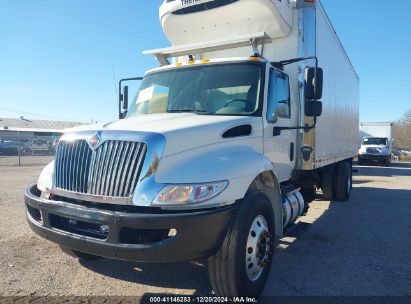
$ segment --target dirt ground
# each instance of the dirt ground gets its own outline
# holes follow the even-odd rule
[[[312,227],[300,236],[283,238],[277,248],[271,274],[264,295],[287,296],[411,296],[411,164],[395,164],[392,168],[370,167],[359,167],[355,177],[352,199],[345,203],[324,201],[320,198],[312,204],[308,215],[302,218],[303,222],[312,223]],[[0,296],[83,296],[90,295],[113,296],[146,296],[165,294],[194,295],[210,295],[207,270],[202,262],[163,265],[135,263],[103,259],[80,263],[75,259],[62,253],[58,246],[36,236],[29,228],[25,219],[23,200],[23,192],[26,186],[35,182],[41,170],[40,166],[18,167],[0,166]]]

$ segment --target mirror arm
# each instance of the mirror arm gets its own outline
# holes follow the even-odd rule
[[[273,133],[275,134],[282,131],[289,130],[304,130],[305,133],[307,133],[312,130],[316,128],[317,121],[317,117],[314,117],[314,121],[313,125],[309,126],[308,125],[304,126],[294,127],[274,127],[274,129]]]
[[[310,56],[308,57],[302,57],[286,60],[277,62],[273,62],[271,63],[273,67],[281,69],[284,69],[284,66],[302,61],[313,59],[315,60],[315,67],[318,68],[318,58],[315,56]]]
[[[119,119],[123,119],[125,116],[123,112],[124,109],[122,109],[122,102],[124,99],[124,97],[122,93],[122,83],[128,81],[139,81],[143,80],[143,77],[136,77],[132,78],[128,78],[122,79],[119,81],[118,93],[119,91],[119,99],[118,103],[119,113]]]

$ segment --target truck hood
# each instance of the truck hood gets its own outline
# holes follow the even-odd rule
[[[360,154],[366,154],[368,150],[366,149],[370,149],[372,152],[369,153],[384,154],[389,154],[391,149],[384,145],[361,145],[360,151]]]
[[[103,131],[107,130],[112,131],[141,132],[151,132],[163,134],[166,139],[166,147],[162,157],[168,156],[192,149],[217,143],[222,140],[222,134],[227,130],[233,127],[244,124],[251,124],[253,128],[253,135],[258,128],[259,123],[262,118],[254,117],[223,116],[199,115],[192,113],[164,113],[160,114],[153,114],[136,116],[104,124],[91,125],[72,128],[65,131],[69,133],[87,131]]]

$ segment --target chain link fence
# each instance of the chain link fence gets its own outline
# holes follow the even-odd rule
[[[61,135],[60,133],[50,132],[38,132],[2,131],[0,134],[0,166],[25,166],[46,165],[54,159],[55,154],[58,141]]]

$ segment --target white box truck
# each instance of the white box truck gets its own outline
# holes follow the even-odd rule
[[[59,142],[55,160],[43,170],[36,185],[28,188],[25,194],[28,222],[35,233],[60,245],[65,252],[83,259],[101,257],[135,261],[166,263],[207,258],[211,288],[219,296],[258,296],[264,288],[275,252],[275,243],[298,218],[305,215],[319,188],[328,200],[347,201],[352,190],[352,159],[357,155],[359,146],[358,133],[359,79],[322,6],[319,1],[219,0],[174,1],[165,0],[160,9],[161,25],[173,46],[148,52],[159,60],[160,67],[150,70],[141,78],[131,78],[120,81],[119,120],[110,123],[76,128],[68,131]],[[127,81],[142,81],[136,97],[129,100]]]
[[[393,142],[392,132],[393,127],[393,123],[389,122],[371,122],[369,123],[361,123],[360,129],[361,139],[361,146],[359,151],[358,162],[360,166],[367,162],[376,162],[384,164],[386,167],[391,165]]]

